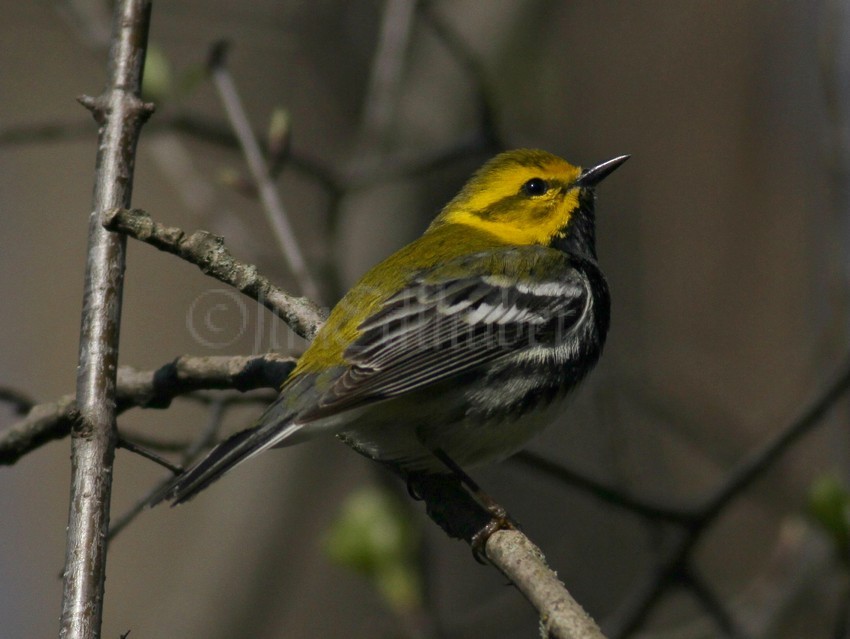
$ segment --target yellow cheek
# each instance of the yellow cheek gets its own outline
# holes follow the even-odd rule
[[[483,218],[473,209],[465,209],[454,212],[449,221],[467,225],[490,233],[506,244],[519,245],[547,245],[554,238],[563,236],[563,230],[567,225],[573,212],[578,208],[578,189],[570,189],[550,211],[548,215],[542,217],[532,216],[530,211],[517,210],[517,214],[507,219],[490,220]]]

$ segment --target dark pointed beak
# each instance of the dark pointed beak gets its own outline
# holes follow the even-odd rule
[[[576,181],[576,184],[581,187],[593,187],[605,178],[630,158],[630,155],[621,155],[592,167],[584,169]]]

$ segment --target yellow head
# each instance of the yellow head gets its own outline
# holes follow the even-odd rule
[[[460,192],[443,210],[431,226],[437,228],[446,224],[463,224],[488,232],[509,244],[520,245],[556,245],[565,238],[571,221],[578,212],[585,211],[592,219],[593,187],[630,157],[621,156],[587,169],[572,165],[561,158],[544,151],[520,149],[500,154],[484,165],[467,183]]]

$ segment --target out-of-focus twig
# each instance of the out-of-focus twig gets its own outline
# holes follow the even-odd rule
[[[211,77],[239,142],[253,179],[256,184],[262,207],[273,230],[281,251],[302,291],[306,297],[315,300],[321,299],[318,287],[309,270],[276,187],[272,181],[258,142],[249,121],[234,81],[225,64],[226,43],[217,43],[213,48],[210,58],[209,66]]]
[[[482,64],[469,49],[467,44],[440,15],[431,2],[424,2],[419,5],[419,13],[448,50],[453,58],[461,67],[473,85],[473,95],[477,101],[479,129],[479,146],[485,150],[504,149],[505,145],[497,126],[494,93]]]
[[[224,239],[204,231],[198,231],[188,235],[179,228],[165,226],[152,220],[146,212],[139,209],[129,210],[119,208],[109,211],[104,218],[104,225],[110,230],[119,231],[162,250],[178,256],[196,265],[206,274],[232,286],[249,297],[258,301],[281,318],[300,336],[310,339],[315,335],[324,320],[326,313],[306,297],[294,297],[274,285],[257,271],[254,265],[240,262],[234,258],[224,244]]]
[[[524,450],[512,457],[510,461],[562,483],[573,486],[590,493],[600,500],[648,519],[689,525],[696,517],[695,511],[687,508],[679,508],[650,502],[633,495],[619,491],[608,485],[581,474],[530,450]]]
[[[375,150],[379,153],[386,147],[391,130],[391,125],[398,101],[407,48],[414,22],[415,11],[419,0],[388,0],[384,5],[379,35],[366,91],[360,127],[359,155],[366,154],[371,155]]]
[[[639,628],[666,591],[675,585],[682,585],[682,575],[690,575],[684,584],[691,587],[699,583],[699,573],[692,565],[694,549],[713,524],[730,503],[739,496],[802,437],[824,422],[827,414],[850,388],[850,357],[847,357],[834,375],[833,379],[800,415],[729,472],[723,482],[695,509],[690,522],[683,522],[683,531],[658,561],[655,569],[633,593],[617,613],[611,633],[612,637],[626,637]],[[715,616],[718,621],[736,628],[734,620],[730,617],[725,621]],[[707,591],[704,587],[701,591],[693,591],[705,603],[704,595]]]
[[[705,524],[715,519],[726,504],[745,490],[793,445],[800,438],[822,423],[828,412],[850,388],[850,357],[848,357],[834,375],[832,380],[798,417],[781,430],[769,441],[737,465],[720,486],[706,501],[701,510],[701,518]]]
[[[27,394],[17,389],[6,387],[0,388],[0,403],[4,403],[10,405],[17,414],[24,414],[32,408],[36,402]]]
[[[717,626],[724,636],[733,639],[747,639],[749,635],[740,626],[727,609],[725,604],[720,599],[709,585],[698,575],[690,571],[685,571],[682,576],[682,584],[686,586]]]

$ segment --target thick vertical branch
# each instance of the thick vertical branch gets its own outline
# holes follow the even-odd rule
[[[115,442],[115,395],[121,304],[125,259],[125,237],[105,230],[101,223],[101,215],[112,208],[130,206],[136,144],[141,126],[153,109],[139,99],[150,13],[150,0],[122,0],[115,5],[107,87],[98,98],[83,97],[79,100],[91,110],[100,127],[93,204],[89,222],[89,241],[82,312],[77,387],[78,420],[72,431],[72,476],[65,564],[60,639],[93,639],[100,636],[105,575],[106,544]]]

